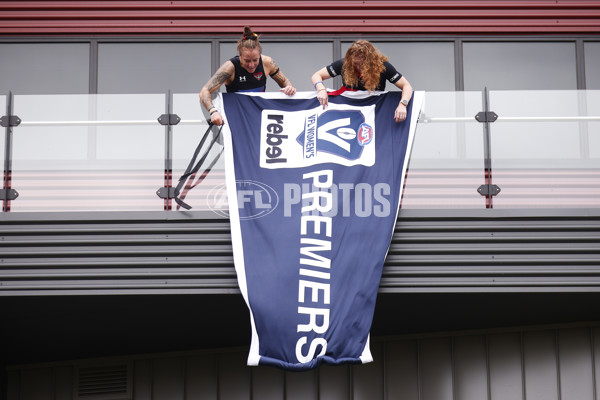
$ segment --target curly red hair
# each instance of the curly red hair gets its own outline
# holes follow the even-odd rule
[[[344,58],[343,71],[343,79],[346,86],[352,87],[356,87],[361,79],[367,91],[375,91],[380,81],[380,76],[385,68],[383,63],[390,60],[386,56],[381,53],[373,44],[366,40],[356,40],[348,49]],[[355,56],[360,57],[362,61],[361,66],[360,76],[353,66],[352,61]]]

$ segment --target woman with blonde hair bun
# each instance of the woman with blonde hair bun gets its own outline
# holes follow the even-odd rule
[[[343,89],[348,90],[365,90],[371,92],[385,90],[387,80],[402,90],[402,96],[394,115],[394,121],[400,122],[406,119],[406,108],[412,96],[413,90],[408,80],[399,73],[386,56],[381,53],[373,44],[366,40],[357,40],[347,50],[344,58],[336,61],[314,73],[311,80],[317,92],[317,98],[324,109],[328,104],[328,91],[323,81],[339,75],[342,75]]]
[[[224,84],[228,93],[239,92],[265,92],[267,80],[266,75],[270,76],[280,87],[280,91],[290,96],[295,94],[296,90],[290,81],[283,73],[272,58],[262,53],[262,47],[259,40],[259,35],[253,32],[251,28],[246,25],[242,38],[238,40],[237,47],[238,55],[225,62],[201,89],[199,96],[202,104],[210,114],[211,122],[215,125],[223,125],[223,119],[218,109],[214,107],[211,95]]]

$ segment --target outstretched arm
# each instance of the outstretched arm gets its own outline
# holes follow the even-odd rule
[[[222,65],[202,88],[199,95],[201,103],[210,114],[211,122],[216,125],[223,125],[223,119],[219,112],[213,104],[212,99],[212,94],[220,88],[223,84],[232,79],[235,71],[233,64],[229,61],[228,61]]]
[[[267,56],[263,56],[263,63],[265,66],[265,70],[275,81],[280,87],[282,92],[290,96],[295,94],[296,90],[290,81],[279,68],[275,62],[272,58]]]

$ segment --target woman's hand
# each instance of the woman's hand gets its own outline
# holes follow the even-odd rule
[[[317,98],[319,101],[319,102],[323,107],[324,110],[328,104],[328,94],[326,89],[320,89],[317,94]]]
[[[401,122],[405,120],[407,115],[407,108],[404,104],[400,103],[396,109],[394,115],[394,119],[396,123]]]
[[[296,89],[292,85],[288,85],[283,88],[280,89],[280,91],[289,96],[291,96],[295,94],[296,93]]]
[[[322,82],[325,80],[331,78],[326,68],[323,68],[316,72],[315,72],[311,78],[314,87],[317,92],[316,96],[319,102],[323,107],[324,110],[328,105],[328,93],[325,84]]]
[[[210,117],[211,123],[214,125],[223,125],[224,122],[222,117],[220,113],[217,111],[218,112],[213,112]]]

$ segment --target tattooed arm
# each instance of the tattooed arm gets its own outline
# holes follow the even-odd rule
[[[265,72],[269,74],[282,89],[280,91],[284,92],[287,95],[294,95],[296,92],[296,90],[289,79],[284,75],[275,62],[271,57],[263,55],[263,64],[265,68]]]
[[[202,88],[199,95],[201,103],[210,114],[211,122],[216,125],[223,125],[223,119],[219,112],[214,106],[212,100],[212,94],[216,91],[225,83],[229,82],[233,79],[235,72],[234,64],[230,61],[228,61],[223,64]]]

